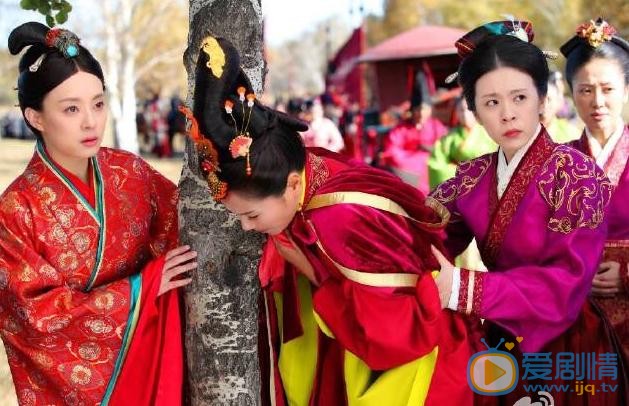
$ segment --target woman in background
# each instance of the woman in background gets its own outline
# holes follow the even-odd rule
[[[597,165],[603,169],[615,188],[607,214],[609,228],[602,261],[599,265],[592,286],[594,301],[601,309],[613,327],[623,348],[625,357],[629,360],[629,207],[627,200],[629,196],[629,127],[623,120],[622,113],[629,96],[629,43],[616,34],[616,30],[603,19],[579,25],[575,35],[560,48],[567,60],[566,75],[578,115],[586,125],[580,139],[569,144],[596,160]]]

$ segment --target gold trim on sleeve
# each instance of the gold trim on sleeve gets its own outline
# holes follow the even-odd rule
[[[378,195],[361,192],[334,192],[313,196],[307,205],[306,210],[310,210],[340,204],[355,204],[369,207],[405,217],[414,222],[429,227],[440,228],[447,224],[450,217],[448,210],[439,202],[435,199],[431,198],[426,198],[425,205],[433,210],[441,217],[441,221],[437,223],[422,222],[412,217],[398,204],[392,200]]]

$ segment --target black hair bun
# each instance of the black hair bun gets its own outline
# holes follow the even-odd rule
[[[10,34],[8,40],[8,47],[11,54],[15,55],[21,52],[23,48],[33,45],[40,45],[45,46],[45,41],[46,35],[50,29],[44,24],[37,22],[27,22],[15,28]]]
[[[292,130],[302,132],[308,130],[308,124],[305,122],[296,118],[294,118],[282,112],[278,111],[274,111],[274,113],[277,117],[278,121],[279,121]]]

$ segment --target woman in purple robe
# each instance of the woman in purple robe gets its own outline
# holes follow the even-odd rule
[[[609,228],[602,261],[598,266],[592,286],[593,299],[611,324],[622,346],[625,358],[629,359],[629,207],[626,200],[629,196],[629,127],[624,123],[622,112],[629,96],[629,42],[616,35],[615,29],[603,19],[579,25],[575,35],[561,47],[561,51],[567,59],[566,76],[578,114],[586,126],[580,138],[569,144],[593,158],[604,171],[615,188],[611,200],[607,216]]]
[[[549,73],[544,53],[532,44],[533,34],[531,23],[518,21],[499,21],[480,26],[455,43],[462,59],[458,72],[458,79],[469,107],[499,147],[498,151],[461,164],[455,176],[436,188],[431,195],[447,207],[451,215],[446,242],[449,257],[455,257],[476,237],[487,272],[456,268],[435,249],[442,268],[437,282],[443,307],[484,320],[482,333],[490,346],[500,351],[512,353],[519,365],[519,378],[504,387],[498,376],[509,374],[502,368],[489,371],[486,362],[484,381],[477,382],[476,370],[470,371],[469,380],[474,384],[479,404],[513,404],[524,397],[537,395],[540,390],[558,405],[609,405],[624,404],[624,374],[618,363],[618,352],[606,333],[604,321],[589,305],[587,298],[601,256],[607,229],[604,215],[613,189],[610,181],[592,159],[570,147],[553,143],[540,121]],[[608,365],[615,375],[584,369],[583,360],[586,355]],[[584,393],[580,385],[595,385],[605,390]],[[550,385],[546,387],[533,387],[528,384]],[[590,331],[589,337],[583,336],[582,331]]]

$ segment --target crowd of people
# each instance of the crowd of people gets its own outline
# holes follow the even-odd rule
[[[559,50],[566,59],[565,81],[584,129],[580,134],[560,119],[563,76],[549,71],[546,53],[534,44],[532,23],[514,20],[494,21],[471,30],[455,43],[461,61],[455,75],[461,90],[456,102],[456,123],[451,129],[432,115],[432,97],[421,91],[409,100],[406,116],[375,132],[384,142],[366,164],[360,144],[366,119],[353,104],[342,113],[326,96],[271,109],[257,99],[234,46],[225,38],[206,37],[197,53],[193,109],[183,111],[210,197],[239,219],[243,229],[267,234],[259,269],[261,289],[260,330],[261,405],[512,405],[534,395],[526,383],[553,385],[554,405],[626,405],[629,400],[629,205],[629,128],[621,115],[629,97],[629,44],[602,18],[580,25]],[[101,65],[71,31],[29,22],[12,30],[8,48],[14,56],[27,47],[19,62],[18,99],[25,121],[36,137],[34,156],[26,169],[0,197],[0,329],[20,404],[179,405],[185,393],[180,287],[189,284],[198,252],[178,243],[177,188],[136,155],[100,146],[107,114]],[[499,391],[473,384],[472,357],[481,351],[506,354],[521,365],[535,363],[524,377]],[[147,129],[155,133],[159,154],[169,155],[169,128],[154,98],[146,105]],[[593,356],[598,373],[576,369],[584,356]],[[475,240],[477,259],[459,260]],[[575,382],[607,390],[578,392]]]

